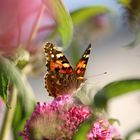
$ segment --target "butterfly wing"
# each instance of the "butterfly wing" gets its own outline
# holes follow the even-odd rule
[[[84,76],[86,69],[86,68],[88,61],[91,49],[91,44],[89,44],[89,45],[83,54],[82,57],[78,62],[75,68],[74,69],[78,82],[79,87],[81,83],[85,81]]]
[[[45,47],[44,47],[46,59],[47,72],[45,76],[45,87],[49,93],[50,96],[56,97],[60,95],[72,93],[75,88],[76,77],[74,73],[74,71],[67,59],[61,51],[58,51],[55,45],[51,43],[46,43]]]

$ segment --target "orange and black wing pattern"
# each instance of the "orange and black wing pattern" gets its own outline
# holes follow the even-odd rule
[[[91,44],[89,44],[89,45],[83,54],[81,58],[78,62],[75,68],[74,69],[77,79],[81,80],[85,78],[84,77],[87,65],[90,53],[91,49]]]
[[[85,72],[90,52],[91,46],[90,44],[82,56],[82,57],[77,64],[74,70],[65,56],[63,52],[59,51],[55,45],[51,43],[46,43],[44,47],[45,52],[46,62],[47,72],[45,76],[45,87],[47,90],[50,96],[56,97],[60,95],[68,94],[72,94],[78,87],[79,89],[80,84],[84,82],[84,77],[83,79]]]
[[[50,96],[57,97],[59,95],[68,94],[64,92],[69,92],[69,90],[67,88],[73,83],[74,85],[74,81],[76,77],[75,78],[73,70],[72,68],[66,57],[64,56],[63,52],[57,50],[57,48],[54,44],[50,43],[46,43],[44,47],[45,52],[46,62],[47,72],[45,76],[45,87],[49,93]]]

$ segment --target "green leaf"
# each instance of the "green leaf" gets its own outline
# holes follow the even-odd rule
[[[100,108],[106,108],[107,106],[108,100],[118,96],[123,95],[130,92],[138,90],[140,90],[140,79],[127,79],[129,80],[124,80],[113,82],[107,85],[97,92],[95,96],[94,97],[94,103],[95,107]]]
[[[27,105],[30,101],[34,101],[34,98],[32,90],[30,86],[26,80],[25,76],[24,78],[23,76],[19,70],[15,65],[14,63],[3,57],[0,57],[0,66],[1,64],[0,70],[3,74],[6,78],[7,77],[12,84],[15,85],[18,91],[18,93],[20,93],[23,97],[24,99],[25,94],[28,94],[28,100],[25,100],[25,105],[27,102]]]
[[[79,24],[91,18],[92,17],[102,14],[110,12],[110,11],[107,7],[101,6],[92,6],[90,7],[82,8],[72,12],[71,14],[72,20],[74,24],[75,25]]]
[[[139,133],[140,135],[140,126],[136,128],[131,131],[125,136],[125,140],[131,140],[131,136],[136,133]]]
[[[30,86],[26,80],[26,79],[21,72],[15,65],[14,63],[7,59],[1,56],[0,58],[0,62],[1,68],[0,66],[0,71],[9,81],[12,85],[16,87],[18,94],[19,92],[18,96],[17,103],[15,111],[14,120],[12,124],[13,126],[12,128],[14,139],[19,140],[21,139],[18,136],[18,132],[23,129],[23,124],[24,126],[25,121],[27,118],[31,113],[34,107],[34,102],[35,102],[32,90]]]
[[[74,136],[73,135],[73,140],[86,140],[87,138],[87,134],[89,131],[91,127],[92,123],[96,118],[94,117],[95,118],[92,117],[88,119],[83,122],[78,129],[78,132],[77,130]]]
[[[116,124],[120,125],[120,121],[117,119],[111,118],[108,120],[110,124],[118,123]]]
[[[72,64],[75,65],[76,65],[78,60],[80,57],[80,55],[78,47],[75,46],[77,45],[74,45],[73,41],[70,48],[71,60]]]
[[[126,7],[129,7],[130,3],[131,0],[117,0],[118,2],[119,3]]]
[[[63,42],[63,47],[66,48],[68,47],[72,40],[73,34],[73,26],[71,18],[62,1],[60,0],[43,0],[50,12],[52,12],[53,17],[54,15],[54,20],[56,21],[57,27],[58,32],[61,34],[62,44]]]
[[[21,136],[20,138],[19,136],[19,132],[23,131],[25,123],[26,123],[27,119],[29,119],[29,117],[33,111],[34,107],[34,102],[32,102],[31,100],[30,105],[33,107],[29,109],[31,110],[27,109],[27,108],[30,106],[26,104],[26,106],[22,97],[23,96],[18,95],[18,98],[16,107],[14,115],[14,118],[12,124],[12,130],[14,139],[18,140],[22,140]],[[26,96],[26,100],[28,100],[28,95],[24,95]]]
[[[8,81],[8,77],[7,79],[6,75],[4,75],[3,71],[0,70],[0,95],[4,101],[5,102],[7,102],[7,95]]]

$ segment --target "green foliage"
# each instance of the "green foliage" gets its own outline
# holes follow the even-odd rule
[[[116,123],[120,125],[120,121],[118,119],[110,118],[109,121],[110,124],[112,124]]]
[[[6,101],[7,103],[7,92],[8,84],[8,80],[7,76],[3,73],[3,70],[2,72],[0,68],[0,95],[5,103]]]
[[[58,15],[58,20],[59,26],[58,30],[60,33],[62,37],[63,47],[65,47],[69,46],[69,45],[71,42],[73,34],[73,26],[71,18],[69,14],[66,10],[64,6],[60,0],[60,2],[57,0],[55,0],[55,2],[57,5],[57,7],[54,7]]]
[[[34,107],[34,102],[32,101],[30,101],[30,104],[25,104],[25,102],[24,102],[25,100],[23,100],[22,96],[18,95],[18,98],[15,111],[14,116],[14,118],[12,124],[12,128],[13,136],[15,140],[22,140],[21,136],[20,138],[19,136],[19,132],[21,132],[24,128],[24,126],[27,120],[33,111]],[[27,101],[28,99],[28,94],[27,96],[26,93],[24,99],[25,97]],[[31,106],[33,107],[29,107],[30,106]],[[30,110],[28,109],[30,108]]]
[[[88,20],[92,17],[102,14],[104,14],[110,12],[110,11],[107,7],[101,6],[92,6],[90,7],[82,8],[72,12],[71,15],[74,26],[75,25],[79,24],[86,21],[87,20]]]
[[[29,98],[32,100],[33,100],[33,97],[34,99],[32,91],[29,85],[23,77],[22,79],[22,75],[19,70],[14,64],[14,63],[3,57],[0,57],[0,63],[1,67],[0,70],[3,75],[14,85],[15,85],[19,93],[23,94],[21,95],[28,94],[29,94]],[[7,100],[6,98],[5,100]]]
[[[140,90],[140,79],[131,79],[127,80],[124,80],[113,82],[107,85],[97,92],[95,96],[94,97],[94,103],[95,107],[100,108],[105,108],[106,110],[107,106],[108,100],[118,96],[123,95],[130,92],[138,90]]]
[[[126,7],[130,7],[129,6],[131,0],[117,0],[118,2],[119,3]]]
[[[73,34],[73,26],[71,18],[68,12],[63,4],[64,3],[60,0],[47,0],[46,3],[48,6],[49,9],[50,7],[50,12],[53,12],[54,16],[54,18],[56,21],[57,25],[57,29],[58,31],[61,35],[63,46],[64,47],[68,47],[71,42]]]
[[[79,49],[77,47],[74,43],[73,41],[70,48],[71,60],[72,64],[75,66],[77,64],[78,60],[80,57]]]
[[[140,127],[138,127],[128,133],[125,138],[125,140],[130,140],[132,135],[136,133],[140,133]]]
[[[86,140],[87,138],[87,134],[91,127],[92,123],[96,118],[91,117],[91,118],[86,120],[82,123],[78,129],[78,130],[73,137],[73,140]]]
[[[14,136],[15,139],[18,140],[18,134],[19,130],[23,129],[23,125],[25,122],[25,121],[29,115],[32,111],[34,106],[34,99],[32,91],[30,86],[23,75],[22,74],[19,70],[15,65],[14,63],[7,59],[3,57],[0,57],[0,66],[1,64],[0,73],[0,83],[2,84],[2,88],[3,94],[0,95],[1,96],[5,99],[3,100],[7,100],[7,85],[8,83],[7,78],[12,85],[13,86],[15,86],[19,94],[18,95],[17,103],[14,115],[14,121],[12,123],[12,129]],[[10,93],[13,94],[15,93]]]

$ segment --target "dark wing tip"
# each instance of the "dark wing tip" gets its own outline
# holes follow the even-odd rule
[[[92,46],[90,42],[88,46],[91,47]]]
[[[90,49],[91,49],[91,45],[92,47],[91,43],[90,43],[87,48]]]
[[[90,54],[91,48],[91,42],[86,49],[83,55],[86,54]]]

